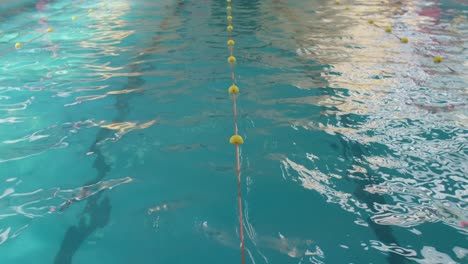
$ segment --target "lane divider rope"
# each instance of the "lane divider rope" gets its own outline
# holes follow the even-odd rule
[[[410,41],[407,37],[400,37],[394,33],[392,27],[390,26],[383,27],[378,25],[375,20],[371,19],[368,19],[367,22],[371,25],[375,27],[380,29],[384,29],[384,31],[390,34],[391,34],[398,39],[401,43],[406,44]],[[433,62],[436,63],[442,63],[443,61],[443,57],[438,55],[434,55],[436,56],[433,56]],[[448,65],[444,65],[445,67],[453,73],[456,73],[456,71]],[[425,54],[427,57],[427,54],[416,47],[413,48],[422,54]],[[336,5],[341,5],[341,1],[337,0],[335,2]],[[348,11],[350,10],[350,7],[346,5],[345,10]]]
[[[232,13],[231,0],[227,0],[227,18],[228,24],[227,29],[229,38],[227,44],[229,48],[229,52],[228,63],[230,64],[231,76],[231,85],[228,90],[229,94],[231,94],[233,102],[234,133],[234,135],[229,139],[230,143],[235,145],[236,161],[237,183],[237,187],[238,191],[237,196],[238,203],[239,223],[240,243],[242,264],[245,264],[245,249],[244,242],[243,219],[242,201],[241,184],[241,173],[240,154],[239,145],[243,144],[244,140],[238,133],[237,112],[237,97],[239,90],[235,80],[234,66],[236,62],[236,58],[234,57],[233,50],[235,43],[233,39],[232,33],[233,29],[232,20],[233,20]]]
[[[53,28],[49,27],[46,31],[35,37],[25,42],[16,42],[14,46],[15,47],[10,48],[6,50],[2,53],[0,53],[0,57],[5,55],[15,50],[17,50],[23,48],[24,46],[29,44],[39,39],[40,39],[49,33],[51,33],[55,30]],[[90,9],[88,10],[88,14],[83,14],[76,16],[72,16],[71,19],[72,21],[76,21],[78,18],[93,14],[96,10],[100,10],[105,8],[106,6],[107,8],[107,3],[103,3],[100,5],[102,6],[95,9]],[[43,19],[45,18],[40,18]]]

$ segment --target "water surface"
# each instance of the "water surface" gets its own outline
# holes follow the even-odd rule
[[[227,64],[226,2],[206,0],[116,1],[43,1],[5,5],[1,11],[0,40],[0,263],[240,263],[234,148],[227,142],[233,131],[232,104],[226,89],[230,84],[230,70]],[[240,135],[246,140],[241,149],[247,263],[464,263],[468,262],[467,230],[462,221],[468,221],[467,81],[467,5],[462,1],[342,1],[339,5],[334,1],[237,0],[232,2],[237,79],[241,92],[238,102]],[[443,63],[435,64],[432,57],[443,56]],[[13,49],[16,42],[26,43],[22,49]],[[410,41],[406,44],[399,43],[404,36]],[[392,35],[383,29],[392,26]],[[53,33],[42,33],[51,26]]]

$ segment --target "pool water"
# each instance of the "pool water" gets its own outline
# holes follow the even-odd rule
[[[227,91],[231,78],[228,64],[226,2],[209,0],[111,1],[62,0],[7,1],[0,9],[0,263],[88,263],[241,263],[234,147],[228,143],[233,131],[232,102]],[[247,263],[468,263],[468,125],[467,68],[468,4],[460,0],[390,1],[332,0],[232,0],[234,52],[237,59],[235,73],[240,92],[237,103],[239,132],[246,142],[241,146],[242,198]],[[442,56],[443,63],[434,63],[433,56]],[[391,25],[392,33],[384,32]]]

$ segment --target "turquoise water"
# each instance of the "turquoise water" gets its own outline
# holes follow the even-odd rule
[[[227,141],[233,133],[232,103],[226,90],[230,83],[230,70],[227,61],[226,2],[205,0],[115,1],[7,1],[0,11],[0,263],[123,263],[240,263],[235,150]],[[462,221],[468,221],[467,78],[468,5],[458,0],[404,1],[332,1],[232,0],[237,80],[241,91],[238,103],[240,134],[246,142],[241,148],[246,263],[468,263],[468,229]],[[444,57],[443,64],[432,63],[435,55]],[[50,28],[55,31],[27,43]],[[392,26],[394,36],[385,32],[383,27]],[[21,49],[13,49],[16,42],[25,43]],[[403,45],[396,36],[410,39]]]

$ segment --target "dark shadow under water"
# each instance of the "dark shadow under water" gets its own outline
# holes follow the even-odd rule
[[[109,221],[111,209],[110,201],[108,197],[101,198],[104,192],[100,192],[87,199],[86,206],[80,217],[79,224],[75,226],[71,226],[67,231],[54,261],[55,264],[67,264],[72,263],[72,257],[89,235],[99,228],[103,228]],[[89,151],[95,153],[96,157],[93,166],[97,172],[97,176],[93,180],[86,183],[85,186],[97,183],[105,178],[110,171],[110,167],[107,163],[98,143],[112,135],[112,131],[104,128],[99,130],[94,143],[90,146]],[[124,94],[117,97],[115,105],[118,110],[118,114],[113,120],[113,122],[123,122],[129,111],[129,100],[135,95],[129,94]],[[128,77],[128,84],[121,89],[135,89],[142,86],[144,81],[138,77]],[[138,71],[135,65],[131,71]]]
[[[105,227],[109,221],[112,206],[108,197],[100,199],[103,193],[101,192],[87,199],[86,207],[81,215],[78,225],[69,227],[65,234],[59,250],[55,257],[54,264],[68,264],[72,263],[73,256],[81,246],[86,239],[97,229]],[[112,134],[112,131],[105,129],[100,129],[94,142],[88,150],[93,153],[97,156],[93,166],[97,171],[97,177],[85,185],[94,184],[102,180],[110,171],[110,167],[107,163],[98,143],[101,142]],[[117,116],[113,120],[113,122],[123,122],[130,111],[131,106],[129,101],[136,95],[126,93],[117,96],[115,106],[118,112]],[[128,84],[121,89],[136,89],[141,88],[146,81],[137,76],[128,76]],[[148,52],[140,53],[146,55],[137,56],[134,58],[143,60],[144,57],[151,56],[155,50],[159,44],[158,39],[154,39],[152,44],[148,49],[154,51],[149,53]],[[178,16],[184,5],[184,0],[178,0],[171,16]],[[129,63],[131,72],[141,72],[144,65],[133,63]]]
[[[366,204],[369,209],[374,208],[374,204],[387,204],[387,203],[384,197],[378,194],[373,194],[364,190],[367,185],[374,185],[379,184],[378,179],[370,173],[366,173],[364,177],[358,180],[352,180],[357,185],[353,193],[355,197]],[[378,239],[383,243],[387,245],[399,246],[398,240],[394,235],[391,227],[387,225],[381,225],[374,222],[371,218],[371,216],[367,216],[365,220]],[[346,159],[355,162],[356,159],[365,160],[365,154],[369,151],[362,145],[349,139],[347,141],[340,136],[340,140],[343,147],[343,153]],[[388,252],[387,260],[389,264],[398,264],[407,263],[406,258],[403,256],[392,252]]]

